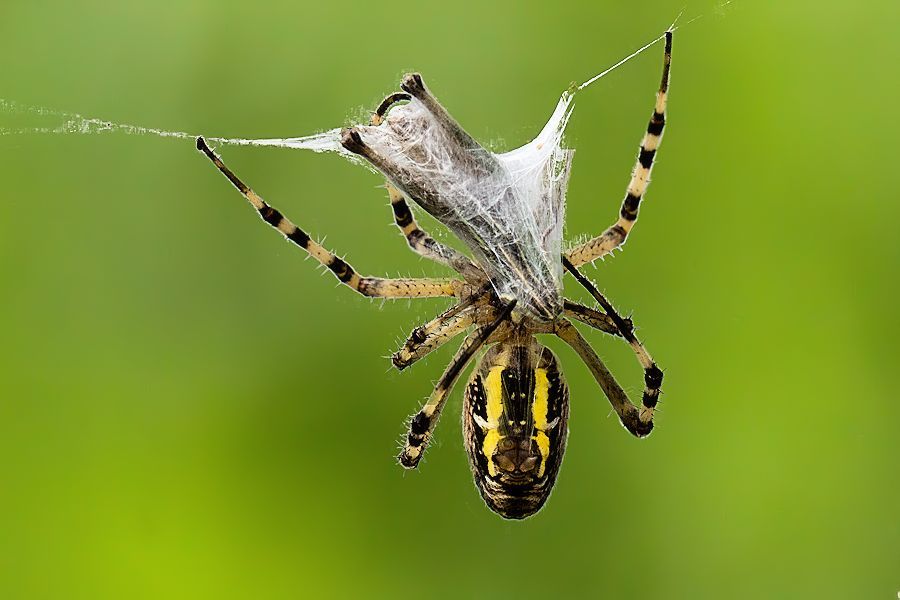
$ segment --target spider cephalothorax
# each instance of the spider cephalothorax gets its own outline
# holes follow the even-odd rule
[[[555,356],[535,339],[538,334],[558,335],[584,360],[625,427],[640,438],[651,432],[663,374],[634,334],[631,321],[620,316],[607,299],[576,269],[621,247],[634,224],[664,127],[673,31],[666,31],[663,76],[656,102],[617,221],[600,235],[565,252],[561,249],[564,205],[572,152],[561,145],[575,90],[564,92],[551,119],[533,142],[501,155],[487,150],[466,133],[431,94],[418,74],[405,76],[400,91],[387,97],[374,113],[370,124],[344,129],[335,150],[364,161],[385,177],[395,220],[413,251],[455,269],[458,279],[387,279],[360,276],[350,265],[319,244],[246,186],[199,137],[196,145],[253,205],[263,219],[333,272],[340,281],[365,296],[385,298],[454,297],[457,301],[450,309],[415,330],[391,361],[402,370],[465,331],[468,335],[421,410],[411,420],[405,446],[398,460],[407,468],[417,467],[454,383],[478,351],[489,346],[466,387],[463,415],[465,445],[476,484],[488,507],[506,518],[524,518],[536,512],[545,502],[555,482],[566,445],[569,409],[568,390]],[[646,374],[641,408],[634,405],[584,338],[571,323],[573,319],[611,335],[623,338],[633,349]],[[407,200],[415,203],[449,228],[472,251],[470,257],[438,242],[418,227]],[[565,269],[591,293],[602,311],[564,299],[561,280]]]

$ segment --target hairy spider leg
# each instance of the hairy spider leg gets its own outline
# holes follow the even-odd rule
[[[257,211],[262,219],[268,224],[279,231],[288,240],[306,251],[319,262],[330,270],[339,281],[364,296],[383,298],[417,298],[455,296],[461,284],[459,280],[445,279],[391,279],[360,276],[349,264],[322,246],[266,202],[236,176],[208,146],[202,137],[197,137],[197,148],[211,160],[222,174],[238,189]]]
[[[656,97],[656,104],[647,129],[642,141],[637,161],[622,204],[618,221],[598,236],[568,251],[566,255],[573,265],[578,266],[595,261],[624,244],[629,233],[636,222],[641,200],[649,184],[651,171],[657,149],[661,143],[665,120],[671,58],[672,40],[672,31],[668,30],[665,35],[664,63],[661,84]]]
[[[475,317],[471,306],[458,311],[460,305],[456,305],[427,323],[414,329],[402,347],[392,355],[391,360],[395,368],[402,371],[449,341],[475,324]]]
[[[466,339],[438,381],[430,397],[420,411],[412,417],[405,446],[398,458],[402,466],[409,469],[414,468],[418,465],[427,444],[438,421],[447,398],[454,384],[471,359],[486,342],[491,335],[511,314],[516,303],[513,299],[504,307],[494,321],[470,334]]]
[[[658,402],[663,380],[663,372],[654,361],[643,345],[634,334],[634,327],[632,321],[621,317],[606,297],[581,273],[563,256],[563,265],[576,279],[580,284],[588,290],[615,324],[622,337],[629,343],[644,371],[645,388],[642,397],[642,405],[639,416],[639,420],[642,425],[650,424],[645,433],[641,434],[642,428],[637,431],[630,429],[635,435],[647,435],[652,427],[652,421],[655,409]]]
[[[490,282],[470,293],[467,291],[462,300],[427,323],[414,329],[400,350],[393,354],[391,359],[394,366],[401,371],[423,358],[473,325],[488,323],[495,317]]]
[[[563,311],[563,316],[567,318],[575,319],[593,328],[608,334],[621,337],[619,330],[612,318],[608,315],[570,300],[564,298]],[[629,318],[624,321],[630,322]]]
[[[638,410],[631,402],[615,378],[588,343],[569,321],[565,319],[559,319],[556,324],[556,335],[562,339],[573,348],[587,366],[609,401],[623,425],[629,432],[638,437],[644,437],[650,434],[653,427],[652,420],[645,422],[641,420]]]

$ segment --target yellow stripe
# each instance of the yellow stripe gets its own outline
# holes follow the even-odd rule
[[[537,368],[535,371],[535,390],[532,411],[535,427],[543,432],[547,427],[548,402],[549,388],[549,382],[546,369]]]
[[[547,420],[549,396],[549,381],[546,369],[535,368],[535,392],[532,407],[532,412],[536,433],[533,437],[537,444],[542,457],[541,465],[538,471],[538,477],[543,477],[550,451],[550,441],[545,432],[548,424]]]
[[[488,469],[490,476],[497,476],[496,466],[493,460],[493,456],[502,437],[498,430],[500,417],[503,411],[502,396],[502,374],[505,367],[501,366],[495,366],[490,369],[485,381],[485,388],[487,403],[486,409],[488,430],[486,432],[483,444],[482,451],[487,460]]]
[[[487,398],[486,415],[487,413],[487,421],[492,428],[498,427],[500,417],[503,411],[502,398],[502,374],[505,367],[501,366],[497,366],[491,368],[485,380],[485,387]]]
[[[492,458],[495,451],[499,443],[502,438],[497,429],[489,429],[486,434],[483,444],[482,452],[487,459],[488,471],[491,476],[496,476],[496,466]]]

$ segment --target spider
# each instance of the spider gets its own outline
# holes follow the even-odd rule
[[[562,150],[540,163],[542,188],[529,191],[510,170],[518,154],[495,155],[484,149],[457,124],[414,72],[403,77],[399,92],[389,95],[374,111],[370,123],[342,130],[341,146],[385,176],[394,219],[414,252],[454,269],[460,278],[391,279],[361,276],[345,261],[326,249],[243,183],[199,136],[197,146],[257,210],[263,220],[330,270],[340,282],[364,296],[375,298],[453,297],[457,303],[429,322],[416,328],[391,360],[402,371],[462,333],[468,333],[422,409],[411,418],[404,447],[398,458],[403,468],[414,469],[421,459],[454,384],[473,357],[483,348],[489,348],[471,374],[464,395],[463,418],[464,442],[475,484],[488,507],[506,519],[521,519],[536,513],[545,503],[557,478],[568,436],[569,392],[555,354],[537,340],[537,334],[553,334],[567,342],[586,364],[624,426],[631,434],[642,438],[650,433],[664,375],[634,333],[634,328],[578,269],[621,246],[634,226],[664,128],[672,43],[672,29],[665,33],[663,72],[654,107],[617,221],[598,236],[567,251],[549,255],[543,240],[527,233],[561,232],[561,208],[555,215],[551,209],[564,194],[570,154]],[[636,407],[573,323],[572,319],[630,344],[644,370],[645,387],[640,408]],[[408,204],[408,198],[438,219],[467,244],[471,257],[442,244],[419,227]],[[560,286],[564,268],[596,299],[602,311],[563,298]],[[514,213],[538,223],[524,228],[504,210],[529,194],[524,205],[540,207],[538,211]],[[566,93],[558,109],[564,124],[568,108]],[[532,149],[543,152],[546,139],[539,137]],[[471,201],[488,198],[471,211]]]

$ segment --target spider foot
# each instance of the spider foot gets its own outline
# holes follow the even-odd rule
[[[398,460],[402,467],[406,469],[415,469],[417,467],[422,455],[421,451],[422,447],[415,447],[407,446],[398,457]]]
[[[347,150],[356,154],[364,155],[367,148],[356,128],[345,128],[341,134],[341,145]]]
[[[649,436],[655,426],[652,420],[643,421],[639,416],[637,410],[636,410],[625,417],[621,418],[621,422],[626,429],[633,435],[639,438],[643,438]]]
[[[404,449],[398,457],[399,462],[404,468],[409,469],[417,467],[425,448],[430,435],[431,425],[431,418],[424,411],[420,411],[411,419],[409,431]]]
[[[427,93],[422,77],[419,73],[407,73],[402,79],[400,85],[401,90],[408,93],[413,96],[418,97]]]

